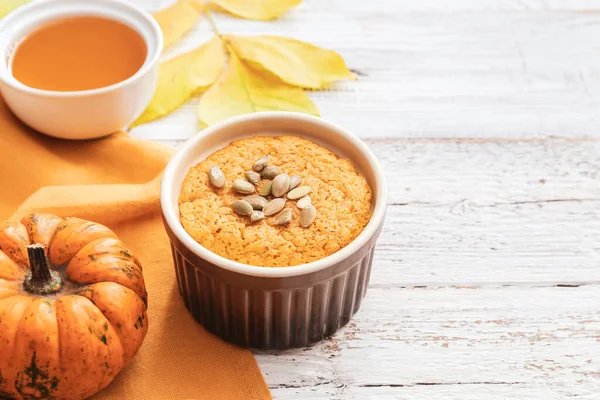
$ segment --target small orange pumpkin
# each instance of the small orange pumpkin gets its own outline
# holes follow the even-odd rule
[[[92,395],[107,386],[132,359],[140,347],[147,331],[147,294],[140,264],[113,232],[105,226],[77,218],[63,219],[50,214],[32,214],[20,221],[0,224],[0,396],[17,399],[81,399]]]

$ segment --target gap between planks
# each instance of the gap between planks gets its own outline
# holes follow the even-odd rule
[[[360,393],[399,395],[421,394],[423,398],[462,393],[474,396],[456,398],[533,398],[558,399],[571,396],[591,396],[598,393],[600,363],[597,346],[600,335],[600,317],[596,305],[600,299],[600,291],[591,287],[578,289],[540,288],[486,288],[479,290],[461,290],[454,288],[435,290],[402,289],[391,291],[370,287],[361,309],[349,324],[330,338],[309,348],[270,352],[254,351],[274,394],[295,394],[300,398],[310,398],[311,388],[327,399],[348,399]],[[365,392],[366,388],[382,390]]]

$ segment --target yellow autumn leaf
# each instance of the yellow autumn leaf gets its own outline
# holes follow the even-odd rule
[[[10,12],[16,8],[17,8],[29,2],[31,0],[0,0],[0,18],[2,18]]]
[[[355,75],[348,69],[343,58],[335,51],[324,49],[308,43],[293,39],[274,36],[247,36],[227,35],[226,39],[241,59],[259,66],[272,72],[289,84],[312,89],[321,89],[331,82],[344,79],[356,79]]]
[[[270,20],[275,19],[302,2],[302,0],[211,0],[209,3],[227,12],[242,18],[254,20]]]
[[[163,33],[164,49],[178,41],[184,34],[191,30],[199,17],[203,11],[204,3],[199,0],[178,0],[169,7],[158,11],[153,16],[160,26]]]
[[[158,85],[150,104],[144,112],[131,126],[132,127],[154,120],[171,112],[200,90],[205,89],[212,84],[220,75],[226,60],[222,40],[218,36],[196,49],[170,59],[160,65]]]
[[[219,79],[201,98],[198,113],[201,123],[208,125],[233,116],[260,111],[278,110],[295,111],[319,116],[318,109],[303,90],[286,84],[270,73],[251,68],[241,62],[235,54],[231,51],[228,66]]]

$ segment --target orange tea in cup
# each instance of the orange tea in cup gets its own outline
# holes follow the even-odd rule
[[[95,16],[76,16],[53,21],[29,34],[17,45],[12,58],[12,75],[23,84],[33,88],[52,91],[79,91],[95,89],[112,85],[130,78],[141,68],[147,58],[148,48],[142,36],[134,29],[120,22],[107,18]]]

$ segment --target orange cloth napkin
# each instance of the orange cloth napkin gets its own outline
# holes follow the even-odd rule
[[[81,142],[65,141],[49,138],[31,130],[14,118],[0,97],[0,220],[18,217],[31,210],[51,212],[63,217],[76,216],[105,224],[115,231],[142,262],[149,295],[149,331],[144,343],[131,365],[118,376],[116,380],[92,399],[187,399],[236,400],[270,399],[271,397],[251,352],[233,346],[208,333],[187,312],[178,293],[168,239],[162,225],[159,204],[160,175],[173,151],[157,144],[132,139],[122,133],[100,140]]]

